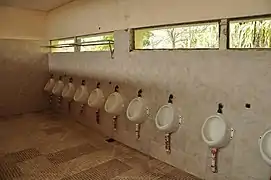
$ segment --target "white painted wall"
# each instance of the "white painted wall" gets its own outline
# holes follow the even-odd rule
[[[27,10],[23,9],[4,6],[0,6],[0,39],[26,39],[37,40],[44,39],[45,35],[46,25],[46,12]]]
[[[145,26],[164,24],[176,23],[205,20],[233,17],[238,17],[256,15],[267,14],[271,14],[271,0],[207,0],[203,1],[195,0],[116,0],[78,0],[55,10],[50,12],[48,16],[48,38],[50,39],[102,32]]]

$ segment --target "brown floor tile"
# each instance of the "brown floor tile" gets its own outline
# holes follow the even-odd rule
[[[65,178],[62,179],[65,180],[83,180],[87,179],[94,180],[108,180],[115,177],[116,176],[131,169],[131,167],[119,161],[114,159],[90,169],[79,173],[69,177]]]
[[[52,163],[55,164],[59,164],[76,158],[83,155],[88,154],[92,152],[96,151],[96,148],[88,144],[85,144],[81,145],[74,147],[62,150],[55,153],[51,153],[47,155],[48,160]]]
[[[30,149],[25,149],[21,151],[10,153],[7,154],[3,157],[5,160],[6,161],[13,163],[23,162],[24,161],[35,158],[36,157],[41,155],[39,151],[33,148],[28,148]]]
[[[163,162],[145,155],[118,142],[109,143],[104,140],[107,139],[96,132],[77,123],[69,117],[49,112],[40,112],[42,113],[25,114],[21,116],[8,117],[3,121],[0,120],[0,140],[2,144],[0,148],[0,180],[58,180],[62,179],[73,180],[83,180],[87,179],[94,180],[107,180],[111,179],[118,180],[155,180],[159,179],[182,180],[198,180],[198,178],[177,169]]]
[[[66,130],[62,127],[51,127],[53,128],[49,128],[42,130],[48,135],[53,135],[59,133],[64,133],[65,131]]]
[[[14,178],[22,176],[22,172],[21,172],[20,168],[18,168],[15,164],[6,162],[3,160],[1,160],[0,165],[0,179],[3,180],[12,180]]]
[[[180,170],[176,169],[171,172],[166,174],[158,179],[159,180],[201,180],[192,175]]]

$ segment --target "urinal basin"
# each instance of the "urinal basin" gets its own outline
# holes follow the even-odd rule
[[[159,130],[164,132],[167,133],[171,133],[177,131],[179,127],[180,117],[173,105],[169,103],[170,104],[163,105],[158,111],[156,115],[155,122],[156,126]]]
[[[49,79],[44,88],[44,91],[51,92],[52,92],[53,89],[55,85],[55,81],[52,77],[51,79]]]
[[[89,95],[87,87],[83,85],[82,85],[78,88],[77,89],[74,96],[74,101],[76,102],[85,103],[83,104],[87,103],[88,97]]]
[[[126,112],[127,118],[131,121],[136,123],[139,124],[143,123],[146,119],[148,112],[148,110],[144,99],[140,97],[136,97],[138,98],[133,99],[129,104]]]
[[[124,107],[124,102],[122,96],[117,92],[113,92],[115,93],[110,94],[107,99],[105,105],[105,111],[111,114],[119,115],[122,111]]]
[[[205,120],[205,121],[201,129],[201,134],[204,141],[211,147],[220,148],[226,146],[229,142],[231,138],[231,130],[222,115],[214,115],[209,117]]]
[[[61,95],[64,87],[64,82],[60,80],[58,81],[57,82],[54,87],[52,91],[52,93],[55,95],[59,95],[57,96]]]
[[[269,130],[265,132],[259,140],[259,147],[261,155],[264,161],[270,166],[271,166],[271,130]]]
[[[90,95],[88,99],[88,104],[90,107],[99,108],[103,106],[105,100],[104,95],[102,90],[98,88],[97,88],[93,90]]]
[[[69,83],[66,85],[65,86],[62,92],[62,97],[68,99],[72,99],[74,96],[76,90],[74,84],[70,83]]]

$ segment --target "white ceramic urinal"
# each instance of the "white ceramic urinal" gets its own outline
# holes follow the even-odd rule
[[[266,131],[260,138],[259,141],[259,147],[261,155],[264,161],[270,166],[271,166],[271,130]]]
[[[44,91],[51,92],[52,92],[53,89],[55,85],[55,80],[52,78],[50,78],[46,84],[44,88]]]
[[[181,120],[180,116],[177,112],[177,111],[174,106],[170,103],[169,104],[163,105],[158,111],[156,115],[155,122],[156,126],[159,130],[164,132],[166,133],[170,133],[174,132],[179,129],[179,124]]]
[[[107,99],[105,105],[105,111],[111,114],[119,115],[123,109],[124,107],[124,102],[122,96],[117,92],[113,92],[115,93],[110,94]]]
[[[127,117],[130,121],[137,123],[138,124],[144,123],[143,122],[145,121],[148,114],[148,109],[146,105],[145,101],[142,97],[138,97],[134,99],[129,103],[126,113]]]
[[[84,85],[82,85],[78,88],[77,89],[74,96],[74,100],[75,102],[79,102],[84,104],[87,103],[87,102],[89,95],[87,87]]]
[[[90,95],[88,99],[88,105],[91,107],[95,108],[99,108],[103,106],[105,100],[104,95],[102,90],[98,88],[97,88],[93,90]]]
[[[233,134],[233,129],[229,127],[222,114],[219,114],[208,117],[207,119],[206,119],[201,129],[201,133],[203,140],[207,143],[209,147],[220,148],[226,146],[232,138]]]
[[[59,96],[61,95],[64,87],[64,82],[62,80],[58,80],[54,87],[52,91],[53,94]]]
[[[76,90],[74,84],[70,82],[67,84],[66,84],[62,92],[62,97],[68,99],[72,99],[74,96]]]

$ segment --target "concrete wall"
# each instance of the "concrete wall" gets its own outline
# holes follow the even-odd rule
[[[78,0],[52,11],[48,15],[48,26],[47,37],[50,39],[65,37],[118,30],[122,29],[153,25],[177,23],[225,18],[257,15],[264,14],[270,14],[271,10],[271,1],[269,0],[217,0],[207,0],[203,1],[193,0],[170,0],[166,1],[162,0],[102,0],[95,1],[85,0]]]
[[[0,39],[25,39],[38,40],[43,39],[45,38],[46,24],[46,12],[27,10],[17,8],[2,6],[0,6],[0,22],[1,26],[0,31]]]
[[[102,110],[101,117],[101,124],[97,125],[95,119],[95,109],[87,108],[84,115],[79,116],[79,104],[72,103],[71,111],[79,121],[108,135],[127,145],[207,180],[217,179],[222,180],[228,179],[233,180],[267,180],[270,175],[270,169],[261,159],[258,146],[258,138],[264,131],[270,127],[270,96],[271,88],[270,84],[271,76],[270,70],[271,64],[271,51],[233,51],[229,50],[205,51],[137,51],[129,52],[129,34],[124,31],[116,31],[115,36],[115,58],[111,60],[108,52],[57,53],[49,55],[50,69],[57,74],[68,73],[76,79],[75,84],[79,86],[81,79],[86,79],[90,91],[95,88],[97,81],[101,82],[101,87],[106,96],[112,92],[117,83],[120,87],[120,92],[126,99],[126,106],[131,99],[137,96],[138,89],[143,88],[143,97],[147,100],[151,115],[142,126],[141,138],[138,142],[135,137],[135,124],[128,121],[124,111],[118,121],[118,130],[114,133],[112,126],[112,117]],[[236,131],[235,137],[226,148],[219,150],[218,173],[212,174],[209,167],[211,162],[209,150],[201,138],[200,129],[206,117],[216,113],[218,103],[224,103],[224,116]],[[157,131],[154,121],[155,115],[159,107],[167,102],[170,93],[174,94],[174,105],[178,107],[184,119],[182,127],[172,135],[172,153],[168,156],[164,149],[164,134]],[[67,111],[67,102],[64,101],[61,107],[63,111]],[[245,103],[251,103],[251,109],[245,109]]]
[[[47,80],[48,76],[48,58],[47,54],[42,52],[40,46],[40,41],[28,40],[16,40],[0,39],[0,75],[1,79],[0,96],[0,116],[5,116],[9,115],[42,110],[47,108],[47,99],[45,99],[49,96],[43,93],[43,87]]]

